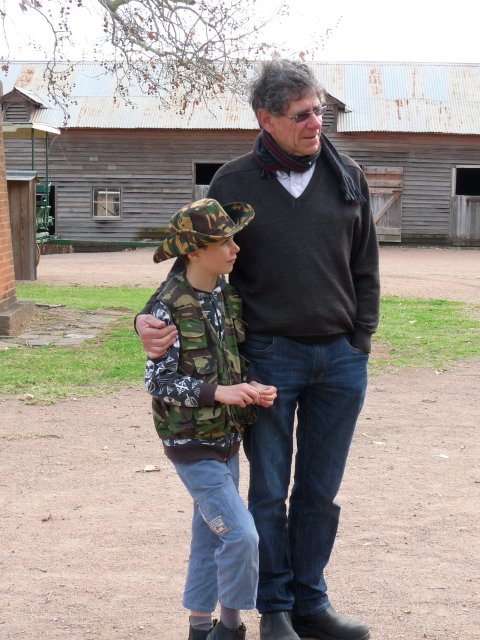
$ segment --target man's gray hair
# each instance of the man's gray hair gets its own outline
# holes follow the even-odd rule
[[[250,103],[255,113],[260,109],[264,109],[275,115],[281,115],[292,101],[301,99],[307,95],[314,93],[323,103],[324,97],[324,91],[308,65],[299,61],[281,60],[274,60],[263,63],[258,74],[248,85]]]

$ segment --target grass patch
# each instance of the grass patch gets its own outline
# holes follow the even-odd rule
[[[12,349],[7,351],[0,352],[0,394],[17,394],[27,393],[33,395],[38,402],[49,402],[64,398],[101,395],[128,386],[141,385],[145,360],[138,338],[133,332],[131,315],[119,321],[99,338],[88,340],[80,348],[45,347]]]
[[[32,394],[38,402],[49,402],[64,398],[99,395],[124,387],[142,385],[145,357],[138,338],[133,330],[133,315],[140,310],[153,292],[150,288],[116,287],[53,286],[20,284],[16,287],[17,299],[33,299],[38,303],[55,305],[61,304],[68,308],[82,310],[125,309],[125,315],[99,337],[87,341],[79,348],[50,347],[25,349],[21,348],[0,352],[0,394]]]
[[[113,308],[128,309],[135,312],[141,309],[154,290],[149,288],[131,287],[97,287],[75,286],[49,286],[23,283],[16,286],[17,299],[34,299],[36,303],[47,304],[61,304],[71,309],[92,310]]]
[[[378,367],[386,365],[400,366],[445,367],[455,360],[480,355],[480,307],[458,302],[440,300],[406,299],[394,297],[384,297],[381,302],[380,324],[374,339],[379,348],[379,354],[372,360],[372,364]]]
[[[152,289],[125,287],[39,286],[34,284],[22,284],[17,287],[17,297],[47,304],[62,304],[69,308],[87,310],[114,308],[125,308],[125,315],[100,337],[85,342],[81,347],[73,349],[54,347],[9,350],[0,352],[0,394],[32,394],[38,402],[47,402],[69,397],[97,395],[128,386],[142,386],[145,357],[132,327],[133,314],[142,308]],[[373,373],[391,366],[399,367],[410,366],[446,368],[458,359],[480,356],[480,307],[457,302],[386,297],[381,301],[381,322],[374,340],[375,347],[371,362]]]

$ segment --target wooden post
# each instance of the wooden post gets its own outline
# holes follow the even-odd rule
[[[33,176],[13,175],[7,175],[7,186],[10,215],[10,224],[14,263],[15,280],[36,280],[36,225],[35,202],[35,180]]]
[[[33,315],[35,311],[34,301],[17,301],[16,296],[12,242],[7,191],[6,170],[3,139],[3,131],[0,121],[0,335],[6,336],[15,335],[20,329]],[[0,98],[3,94],[3,88],[0,82]]]

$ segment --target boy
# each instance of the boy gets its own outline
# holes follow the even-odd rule
[[[216,200],[202,199],[184,207],[172,217],[167,238],[154,254],[155,263],[180,255],[184,261],[184,271],[167,279],[159,291],[152,313],[167,324],[176,324],[179,338],[161,359],[147,361],[145,379],[146,386],[152,397],[154,424],[165,450],[194,501],[191,548],[183,604],[190,612],[189,640],[244,640],[246,631],[240,617],[240,609],[255,609],[258,575],[258,538],[252,517],[238,494],[239,458],[238,452],[244,427],[254,421],[253,404],[270,408],[276,396],[276,389],[253,381],[247,383],[237,345],[244,337],[240,298],[221,276],[231,272],[239,249],[232,237],[252,220],[254,213],[250,205],[235,202],[222,208]],[[220,621],[212,626],[211,615],[218,601],[221,606]]]

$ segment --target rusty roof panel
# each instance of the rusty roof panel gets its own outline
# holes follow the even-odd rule
[[[336,87],[347,107],[347,111],[339,114],[337,130],[341,132],[381,131],[388,132],[423,133],[480,134],[480,65],[470,64],[394,63],[318,63],[313,65],[320,80],[325,70],[326,77],[331,76],[331,66],[344,68],[344,84]]]
[[[381,62],[359,63],[310,63],[317,77],[331,96],[347,106],[344,111],[339,109],[337,128],[338,132],[386,132],[467,134],[480,135],[480,64],[389,63]],[[178,129],[257,129],[257,124],[248,104],[238,97],[224,96],[209,103],[190,107],[182,114],[177,109],[165,107],[159,97],[145,95],[138,85],[129,85],[130,101],[115,97],[115,81],[99,63],[74,63],[71,72],[66,64],[57,67],[73,101],[68,107],[68,128],[120,128],[124,129],[147,128]],[[5,94],[16,86],[36,95],[50,108],[36,110],[33,121],[64,128],[64,114],[53,102],[48,93],[44,74],[45,64],[38,62],[11,63],[8,70],[0,72]]]

